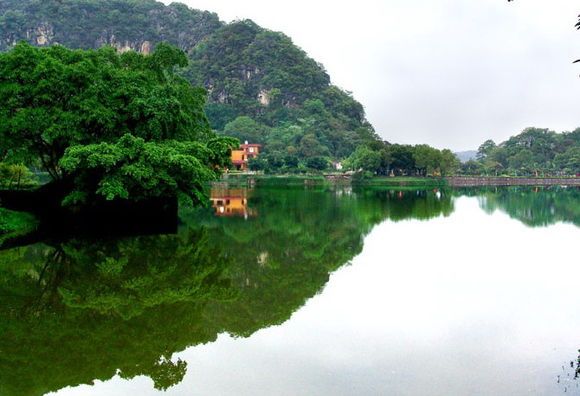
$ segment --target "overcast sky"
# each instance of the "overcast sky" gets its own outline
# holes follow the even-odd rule
[[[365,107],[368,118],[382,137],[392,142],[413,144],[422,143],[459,150],[473,149],[489,137],[500,142],[529,126],[545,127],[560,131],[573,129],[580,125],[580,65],[571,62],[580,57],[580,33],[573,30],[580,6],[579,0],[517,0],[514,4],[503,0],[389,0],[327,1],[305,0],[282,1],[262,0],[180,0],[192,7],[217,12],[222,20],[251,19],[264,27],[287,34],[312,57],[326,66],[334,84],[351,92]]]

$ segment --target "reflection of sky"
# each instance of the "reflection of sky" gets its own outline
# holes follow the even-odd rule
[[[562,365],[576,358],[575,352],[580,348],[580,303],[577,298],[580,267],[577,256],[579,229],[571,225],[561,224],[544,228],[529,228],[499,212],[489,216],[479,209],[477,199],[464,197],[457,200],[455,212],[449,217],[427,221],[386,222],[374,229],[365,241],[364,251],[348,266],[333,274],[324,291],[310,301],[284,325],[259,331],[247,340],[222,336],[214,343],[189,349],[177,356],[188,361],[188,373],[182,383],[168,391],[167,395],[374,395],[484,395],[563,394],[564,386],[556,384],[556,375],[563,373]],[[151,380],[141,377],[129,382],[116,378],[108,382],[61,391],[59,395],[95,395],[156,394]]]

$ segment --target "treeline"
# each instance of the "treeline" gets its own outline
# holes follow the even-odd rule
[[[38,180],[27,166],[20,164],[13,164],[0,162],[0,189],[17,189],[31,187],[38,184]]]
[[[291,151],[280,149],[271,151],[267,148],[276,146],[275,142],[265,146],[266,150],[265,154],[255,159],[250,161],[250,169],[270,173],[289,173],[333,170],[351,171],[359,173],[366,177],[375,176],[410,176],[423,177],[432,176],[436,177],[452,175],[458,171],[460,163],[457,157],[448,149],[441,150],[425,145],[402,145],[379,141],[372,135],[360,134],[352,140],[358,143],[353,153],[342,161],[334,160],[329,156],[320,155],[320,151],[316,151],[317,145],[309,146],[311,139],[307,136],[303,138],[308,144],[300,145],[298,150],[293,146],[288,146]],[[275,134],[270,138],[275,139]]]
[[[461,173],[468,175],[503,176],[571,176],[580,174],[580,128],[571,132],[557,133],[548,129],[528,128],[521,133],[500,144],[496,144],[493,140],[488,140],[479,147],[476,158],[461,165]]]
[[[446,176],[455,173],[459,166],[459,160],[449,149],[440,150],[426,145],[407,145],[391,144],[387,142],[374,142],[376,143],[359,146],[354,153],[345,160],[344,167],[349,170],[366,172],[370,175],[395,176]]]

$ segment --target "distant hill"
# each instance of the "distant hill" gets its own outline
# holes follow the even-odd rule
[[[309,57],[284,34],[267,30],[247,20],[225,24],[213,13],[191,9],[177,2],[167,6],[152,0],[1,0],[0,5],[0,51],[5,51],[21,39],[38,46],[58,44],[73,48],[96,48],[107,44],[123,51],[132,50],[148,53],[161,41],[169,42],[185,51],[190,59],[190,66],[182,72],[193,84],[205,87],[208,92],[207,114],[214,129],[227,132],[243,140],[254,140],[267,146],[267,152],[277,153],[279,160],[294,163],[296,157],[344,158],[354,151],[355,147],[362,142],[377,139],[372,127],[366,120],[363,106],[348,93],[332,85],[324,67]]]
[[[458,152],[454,153],[459,159],[463,163],[471,160],[475,160],[476,159],[477,151],[475,150],[468,150],[470,151],[466,151]]]

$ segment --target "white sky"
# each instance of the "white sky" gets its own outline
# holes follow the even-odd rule
[[[456,150],[475,149],[486,139],[491,138],[499,142],[529,126],[547,127],[559,131],[570,130],[580,126],[580,65],[573,65],[572,61],[580,57],[580,33],[573,28],[580,9],[580,0],[517,0],[514,4],[503,0],[390,0],[326,1],[304,0],[282,1],[262,0],[180,0],[194,8],[217,12],[222,20],[251,19],[263,27],[286,33],[313,58],[325,65],[335,85],[353,92],[355,98],[365,106],[368,118],[382,137],[392,142],[413,144],[424,143]]]

